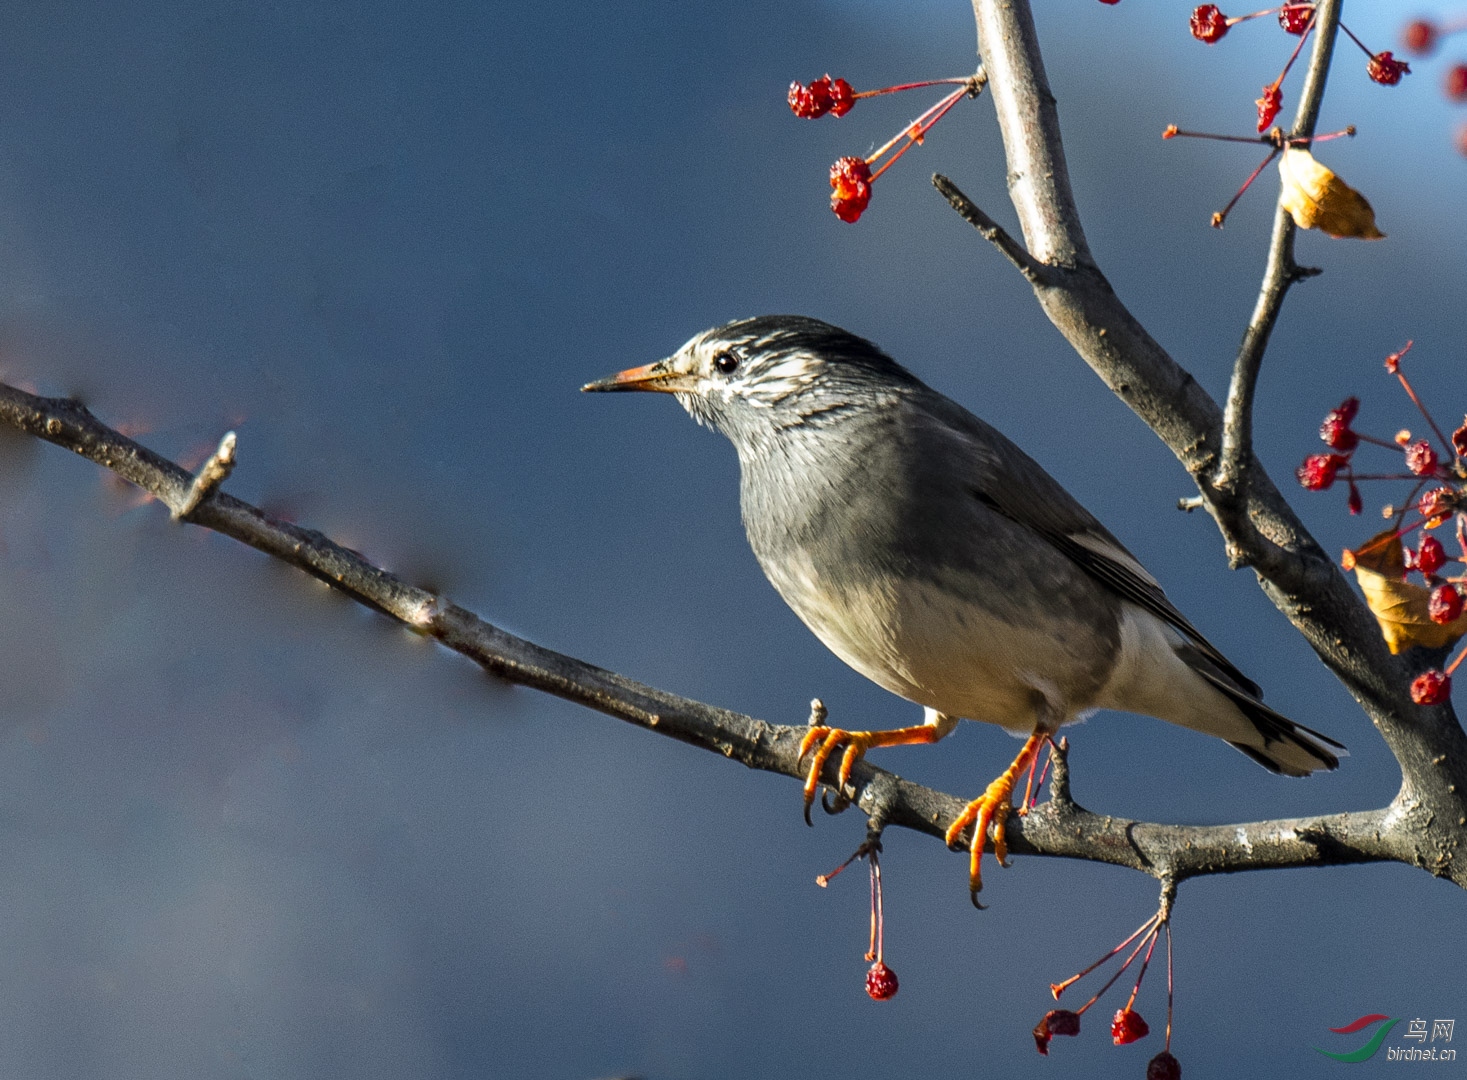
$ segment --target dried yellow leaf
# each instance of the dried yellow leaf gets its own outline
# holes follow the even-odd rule
[[[1289,213],[1300,228],[1316,229],[1334,238],[1380,239],[1385,237],[1376,227],[1373,209],[1365,198],[1338,178],[1336,174],[1318,162],[1307,149],[1289,146],[1282,151],[1279,167],[1282,183],[1280,205]]]
[[[1384,639],[1393,655],[1414,646],[1437,648],[1449,646],[1467,634],[1467,610],[1450,624],[1437,624],[1428,617],[1429,589],[1406,582],[1402,544],[1392,530],[1386,530],[1352,552],[1346,551],[1348,568],[1353,569],[1368,605],[1379,623]]]

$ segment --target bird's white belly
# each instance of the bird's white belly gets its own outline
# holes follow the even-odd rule
[[[989,722],[1028,732],[1041,722],[1051,728],[1092,706],[1091,700],[1074,700],[1073,688],[1090,685],[1090,679],[1070,677],[1094,663],[1094,653],[1084,655],[1085,642],[1069,642],[1044,627],[1018,627],[996,618],[981,605],[935,583],[887,578],[859,588],[819,589],[811,567],[787,564],[769,576],[789,604],[817,636],[846,663],[881,686],[905,698],[948,715]]]

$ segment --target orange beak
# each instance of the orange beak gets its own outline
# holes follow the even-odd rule
[[[692,377],[673,368],[670,360],[663,360],[654,363],[622,371],[608,377],[586,384],[581,388],[583,392],[650,391],[672,393],[694,390],[695,382]]]

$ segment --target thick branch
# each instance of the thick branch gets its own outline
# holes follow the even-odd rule
[[[518,638],[427,590],[412,586],[317,532],[282,521],[217,490],[194,509],[188,521],[233,538],[303,570],[354,599],[438,641],[507,681],[538,689],[766,771],[803,780],[798,751],[804,727],[769,723],[662,691]],[[1181,826],[1142,822],[1090,813],[1071,800],[1066,754],[1056,751],[1050,801],[1009,824],[1008,843],[1012,853],[1076,858],[1127,867],[1172,880],[1250,870],[1391,860],[1422,866],[1441,876],[1460,873],[1452,851],[1434,847],[1419,827],[1422,808],[1400,797],[1385,809],[1322,817],[1215,826]],[[185,470],[103,424],[75,401],[40,398],[0,383],[0,421],[63,447],[110,469],[157,498],[176,515],[189,498],[195,479]],[[910,782],[863,762],[858,763],[848,795],[871,819],[941,837],[967,801]],[[832,759],[826,777],[833,782],[839,764]]]

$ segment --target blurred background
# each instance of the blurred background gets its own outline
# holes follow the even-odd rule
[[[0,5],[0,378],[43,393],[78,395],[103,419],[193,466],[230,427],[241,437],[231,492],[313,527],[533,640],[667,689],[776,721],[802,722],[814,694],[847,726],[900,727],[920,714],[848,670],[805,631],[761,577],[739,526],[733,450],[665,400],[581,397],[585,380],[664,356],[704,326],[767,311],[809,313],[861,333],[1016,439],[1132,547],[1195,622],[1291,716],[1342,739],[1353,752],[1337,773],[1297,782],[1272,776],[1221,743],[1150,719],[1102,714],[1070,732],[1076,798],[1098,811],[1192,824],[1375,807],[1392,798],[1400,773],[1371,726],[1245,573],[1228,572],[1213,523],[1173,508],[1192,488],[1172,457],[1069,351],[1017,276],[928,186],[939,169],[1012,228],[991,104],[967,101],[879,182],[865,218],[843,225],[827,209],[829,162],[885,142],[939,92],[886,97],[813,124],[790,116],[784,90],[828,71],[864,88],[973,70],[973,17],[960,0],[757,0],[744,4],[54,1]],[[469,665],[233,542],[183,526],[93,465],[52,447],[6,435],[0,442],[0,1075],[34,1077],[823,1077],[912,1074],[1138,1078],[1162,1041],[1165,977],[1153,971],[1137,1004],[1154,1035],[1125,1049],[1109,1043],[1109,998],[1043,1060],[1029,1037],[1056,982],[1103,953],[1154,910],[1152,880],[1106,866],[1028,859],[990,875],[984,913],[968,906],[964,859],[909,833],[886,838],[887,955],[902,992],[883,1004],[864,995],[865,871],[815,887],[863,835],[857,814],[801,823],[798,787],[542,695],[497,685]],[[1183,3],[1039,1],[1036,15],[1091,245],[1129,306],[1211,392],[1220,396],[1258,284],[1278,180],[1270,168],[1220,232],[1207,223],[1262,156],[1256,148],[1158,139],[1165,124],[1244,134],[1294,41],[1262,18],[1210,48],[1188,37]],[[1409,371],[1446,423],[1462,413],[1467,175],[1440,83],[1464,36],[1391,89],[1368,81],[1361,51],[1342,37],[1321,128],[1359,127],[1318,155],[1372,200],[1387,241],[1300,239],[1300,261],[1327,269],[1291,295],[1262,376],[1258,452],[1329,550],[1360,542],[1395,491],[1367,490],[1367,516],[1349,519],[1343,491],[1305,494],[1291,480],[1326,410],[1358,393],[1361,430],[1383,435],[1420,423],[1380,360],[1413,337]],[[1432,1020],[1467,1012],[1461,890],[1399,865],[1207,878],[1184,885],[1176,912],[1176,1051],[1189,1077],[1336,1073],[1311,1047],[1354,1049],[1326,1030],[1369,1012]],[[876,762],[953,793],[977,794],[1018,748],[1004,731],[967,724],[940,748],[882,751]],[[1345,20],[1372,49],[1397,48],[1404,8],[1349,4]]]

